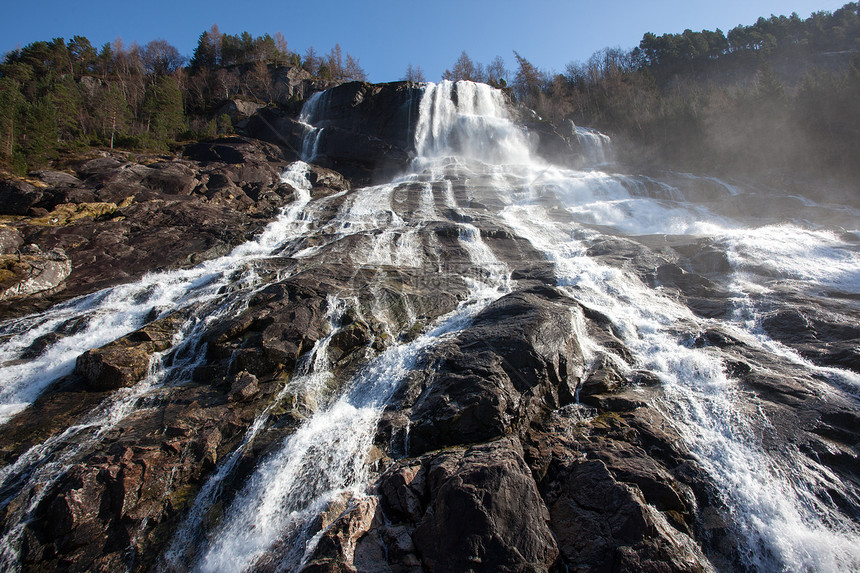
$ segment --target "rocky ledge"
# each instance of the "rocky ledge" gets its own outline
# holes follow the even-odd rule
[[[295,199],[295,189],[280,180],[284,167],[295,159],[288,150],[251,138],[229,137],[190,145],[181,157],[155,156],[108,153],[76,163],[69,172],[36,171],[24,179],[8,179],[0,183],[0,317],[9,317],[45,308],[59,301],[139,278],[147,272],[190,266],[228,253],[233,247],[257,235],[282,207]],[[314,172],[332,193],[349,187],[348,180],[333,172],[317,166]]]

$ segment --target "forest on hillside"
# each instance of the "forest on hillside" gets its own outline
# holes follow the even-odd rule
[[[506,90],[511,97],[554,123],[567,119],[605,131],[614,137],[627,162],[704,171],[726,169],[760,173],[812,173],[852,182],[860,173],[860,45],[860,6],[854,1],[833,12],[819,11],[804,19],[797,15],[761,17],[754,24],[737,26],[726,33],[718,29],[658,35],[645,33],[639,45],[629,50],[606,47],[584,62],[571,62],[562,72],[546,71],[514,51],[514,69],[508,69],[501,55],[486,65],[473,61],[465,52],[443,75],[443,79],[482,81]],[[290,51],[283,35],[224,34],[215,26],[202,33],[190,59],[164,40],[126,46],[120,38],[97,49],[84,36],[35,42],[5,55],[0,68],[0,165],[19,174],[90,147],[165,151],[180,142],[232,132],[236,118],[224,113],[224,104],[232,100],[295,107],[303,95],[292,91],[290,82],[309,81],[316,90],[345,81],[367,79],[357,59],[337,45],[326,55],[317,54],[313,47],[300,54]],[[410,64],[402,80],[425,81],[421,67]]]

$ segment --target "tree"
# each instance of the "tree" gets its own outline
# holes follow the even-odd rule
[[[403,78],[405,81],[416,82],[425,82],[426,80],[424,73],[420,66],[420,65],[413,67],[410,61],[408,65],[405,75]]]
[[[487,66],[486,70],[487,82],[491,85],[498,88],[506,87],[509,73],[501,56],[496,56],[492,62]]]
[[[361,67],[358,59],[347,53],[344,74],[344,79],[354,81],[367,81],[367,76],[365,70]]]
[[[280,31],[275,34],[274,39],[276,51],[275,50],[273,62],[276,65],[282,65],[289,60],[290,54],[287,41]]]
[[[84,112],[82,96],[78,86],[71,77],[67,76],[63,79],[53,84],[50,94],[51,100],[56,110],[56,115],[58,135],[58,139],[62,141],[72,141],[86,134],[86,128],[83,116]]]
[[[0,157],[7,163],[12,161],[13,156],[19,135],[23,130],[23,109],[26,103],[18,82],[10,77],[0,77]]]
[[[112,83],[100,90],[95,99],[93,113],[97,128],[104,140],[109,142],[110,148],[113,149],[116,136],[126,134],[131,122],[131,111],[121,91],[117,85]]]
[[[460,80],[479,82],[483,81],[483,74],[481,69],[473,61],[464,50],[453,66],[450,70],[446,69],[442,76],[444,80],[457,81],[462,81]]]
[[[25,137],[22,146],[29,166],[46,164],[47,160],[55,155],[57,144],[57,109],[49,96],[44,96],[26,106]]]
[[[76,35],[68,43],[67,48],[73,75],[76,79],[80,79],[83,75],[93,73],[98,55],[88,39],[84,37]]]
[[[161,76],[147,89],[143,105],[143,112],[147,127],[147,132],[157,145],[163,145],[168,141],[173,139],[184,129],[185,123],[182,101],[182,94],[175,79],[168,76]]]
[[[540,92],[543,76],[539,70],[527,60],[521,56],[518,52],[514,51],[515,59],[517,60],[518,68],[515,74],[514,89],[517,96],[529,106],[534,100]]]
[[[343,57],[342,48],[338,43],[334,46],[325,60],[324,64],[328,69],[330,78],[336,80],[342,80],[346,79],[346,71]]]
[[[94,71],[100,76],[102,80],[106,80],[111,72],[112,71],[114,55],[110,43],[106,43],[102,48],[98,54],[94,66]]]
[[[178,49],[163,39],[157,39],[147,43],[141,51],[141,60],[146,71],[147,72],[156,76],[162,76],[171,74],[185,63],[185,57],[180,54]]]
[[[309,46],[305,52],[301,67],[313,75],[317,76],[321,65],[321,60],[317,55],[313,46]]]
[[[191,59],[189,65],[192,71],[197,72],[203,69],[212,70],[217,66],[217,53],[215,47],[215,43],[207,31],[204,31],[199,37],[197,46],[194,51]]]

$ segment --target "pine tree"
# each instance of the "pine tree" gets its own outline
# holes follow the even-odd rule
[[[146,124],[146,131],[153,143],[160,147],[164,147],[168,141],[174,140],[185,127],[185,121],[181,91],[178,84],[174,78],[167,76],[162,76],[147,89],[143,105],[143,111]]]
[[[9,77],[0,77],[0,157],[8,165],[12,160],[16,146],[24,127],[23,122],[23,109],[26,104],[24,97],[20,90],[20,86],[17,81]]]

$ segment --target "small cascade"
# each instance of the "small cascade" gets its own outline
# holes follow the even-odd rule
[[[527,134],[511,121],[502,92],[483,84],[444,81],[438,85],[428,84],[420,104],[419,119],[416,128],[415,144],[418,157],[416,166],[418,170],[425,168],[429,160],[451,156],[493,164],[524,163],[532,160]]]
[[[843,516],[836,504],[823,502],[814,493],[824,487],[846,488],[825,467],[812,468],[799,454],[782,456],[763,450],[756,435],[756,426],[770,423],[744,413],[749,410],[737,381],[727,374],[721,356],[705,348],[689,348],[680,332],[701,331],[708,329],[689,309],[641,283],[620,269],[606,266],[589,257],[587,244],[575,238],[571,227],[548,216],[547,208],[533,201],[533,193],[523,193],[517,203],[505,209],[500,215],[517,234],[526,238],[555,264],[558,281],[573,297],[612,319],[613,325],[637,360],[633,367],[651,370],[659,374],[665,398],[658,405],[669,418],[677,421],[677,428],[719,489],[722,500],[730,508],[739,536],[747,545],[741,556],[750,570],[773,571],[795,568],[799,570],[840,571],[860,563],[860,531]],[[777,255],[776,261],[809,279],[811,270],[833,256],[844,261],[844,268],[834,267],[832,277],[858,269],[853,254],[835,251],[817,238],[812,240],[825,252],[790,263]],[[758,250],[756,260],[774,260],[775,254],[796,248],[781,240],[779,245],[758,241],[745,242],[747,249],[754,243]],[[842,379],[847,387],[856,388],[853,372],[819,369],[822,375]],[[758,345],[748,334],[735,330],[735,324],[727,323],[722,326],[752,346]],[[630,212],[635,224],[648,224],[649,213],[641,211]],[[562,193],[554,195],[569,209],[583,208]],[[769,353],[775,352],[772,343],[770,348],[759,346]],[[743,238],[745,234],[734,232],[731,236]]]
[[[350,381],[341,397],[328,406],[321,409],[293,434],[287,437],[280,449],[264,460],[227,510],[218,527],[208,538],[205,548],[194,565],[194,571],[242,572],[268,563],[282,570],[298,570],[308,549],[307,542],[316,532],[317,516],[343,494],[361,496],[369,481],[370,470],[366,457],[372,443],[379,417],[391,396],[427,349],[463,330],[480,310],[503,293],[472,290],[469,298],[454,312],[438,321],[435,327],[411,342],[393,346],[367,365]]]
[[[333,337],[341,332],[343,315],[347,307],[347,302],[330,296],[327,302],[327,320],[330,326],[330,333],[315,343],[313,349],[303,356],[290,380],[278,393],[268,406],[255,419],[246,432],[240,444],[220,466],[204,485],[174,536],[170,546],[165,553],[159,569],[166,571],[187,571],[191,566],[196,555],[205,545],[203,525],[206,520],[211,518],[211,510],[224,493],[224,485],[233,477],[238,463],[254,443],[257,437],[269,424],[274,410],[282,406],[286,397],[298,395],[317,396],[333,376],[328,355],[328,348]]]
[[[608,136],[594,129],[580,126],[575,126],[570,122],[573,129],[573,134],[577,142],[580,151],[586,161],[586,165],[592,167],[596,167],[604,165],[613,161],[613,156],[611,140]]]
[[[216,298],[224,287],[235,282],[234,271],[246,269],[251,261],[269,256],[290,239],[301,235],[309,228],[310,220],[300,215],[310,199],[306,164],[299,162],[288,167],[284,176],[286,182],[297,185],[298,197],[256,239],[238,246],[228,255],[204,263],[194,268],[147,275],[137,282],[115,287],[61,304],[42,314],[6,322],[0,326],[0,354],[5,358],[0,373],[0,424],[24,409],[56,380],[73,372],[77,356],[90,349],[99,347],[142,327],[154,308],[175,311],[206,303]],[[42,347],[35,358],[22,360],[35,346]],[[51,336],[58,332],[63,336]]]
[[[298,119],[299,123],[303,125],[305,129],[300,157],[304,161],[312,162],[317,156],[320,142],[324,128],[316,125],[323,115],[329,101],[330,94],[327,90],[313,94],[306,102],[303,107]]]

